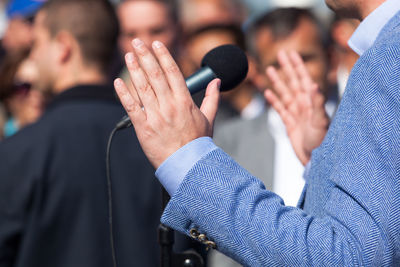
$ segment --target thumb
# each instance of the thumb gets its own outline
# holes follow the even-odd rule
[[[205,96],[201,105],[200,110],[205,116],[211,125],[213,125],[216,115],[218,108],[219,101],[220,97],[220,93],[219,89],[221,84],[221,80],[219,79],[215,79],[209,83],[207,87]]]

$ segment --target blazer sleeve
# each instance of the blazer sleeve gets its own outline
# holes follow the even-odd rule
[[[210,152],[192,167],[171,199],[162,216],[163,223],[189,235],[192,229],[215,243],[218,250],[247,266],[399,266],[400,193],[400,75],[399,22],[398,18],[380,38],[358,61],[354,67],[339,109],[321,146],[313,152],[311,169],[307,181],[306,201],[303,210],[284,206],[280,197],[265,189],[260,181],[251,175],[220,149]],[[393,24],[397,29],[392,31]]]
[[[242,264],[248,266],[345,266],[362,265],[359,246],[355,237],[347,230],[346,226],[338,224],[333,217],[317,218],[306,214],[303,210],[292,207],[286,207],[280,197],[264,188],[263,184],[241,167],[219,148],[211,152],[193,167],[171,199],[162,216],[163,223],[177,230],[190,235],[190,230],[195,229],[201,234],[205,234],[208,240],[215,242],[218,250]]]

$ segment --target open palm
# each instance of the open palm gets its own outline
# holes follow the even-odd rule
[[[287,133],[297,156],[304,165],[310,160],[312,150],[320,145],[327,131],[329,120],[324,107],[324,98],[322,94],[318,89],[318,85],[311,79],[300,56],[295,52],[288,53],[281,51],[278,56],[279,63],[282,69],[283,77],[279,76],[275,67],[268,67],[266,71],[267,75],[272,83],[272,88],[266,90],[265,97],[272,107],[277,110],[286,127]]]

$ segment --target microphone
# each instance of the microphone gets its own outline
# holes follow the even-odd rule
[[[221,91],[227,91],[232,89],[241,83],[247,75],[248,69],[248,62],[245,53],[237,46],[228,44],[217,47],[207,53],[202,60],[201,65],[201,69],[190,76],[186,79],[186,83],[191,94],[194,94],[206,88],[209,82],[216,78],[221,79]]]
[[[247,57],[243,51],[238,47],[234,45],[229,44],[216,47],[207,53],[202,60],[200,69],[185,80],[190,93],[194,94],[206,88],[209,82],[216,78],[221,79],[221,84],[220,91],[227,91],[232,89],[241,83],[247,75],[248,69],[248,62]],[[130,119],[126,114],[117,124],[116,128],[120,129],[132,126]]]

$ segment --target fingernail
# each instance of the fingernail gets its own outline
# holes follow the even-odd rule
[[[122,84],[122,82],[120,78],[117,78],[114,83],[115,83],[116,86],[121,86]]]
[[[266,73],[269,73],[274,72],[275,69],[273,68],[275,67],[269,66],[266,68]]]
[[[142,46],[144,44],[143,41],[137,38],[135,38],[132,43],[133,43],[134,46],[138,48]]]
[[[127,62],[129,63],[133,63],[134,59],[133,53],[129,52],[131,53],[127,53],[125,57]]]
[[[159,41],[154,41],[153,44],[153,48],[156,48],[157,49],[162,47],[162,43]]]
[[[216,84],[218,88],[219,90],[221,86],[221,81],[219,78],[216,83]]]

